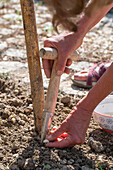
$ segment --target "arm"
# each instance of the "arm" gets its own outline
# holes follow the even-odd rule
[[[111,65],[102,77],[97,83],[95,87],[91,89],[89,93],[78,105],[81,103],[81,107],[82,105],[84,108],[88,106],[89,110],[91,111],[95,110],[94,109],[97,105],[102,100],[111,92],[113,91],[113,64],[111,64]],[[82,25],[86,25],[86,33],[103,18],[106,13],[113,7],[113,0],[111,2],[111,3],[105,6],[104,5],[103,3],[102,8],[97,6],[98,3],[101,3],[101,0],[100,1],[92,0],[88,5],[88,6],[85,10],[84,16],[80,20],[80,24],[78,21],[78,23],[81,28],[82,21],[84,24]],[[90,106],[89,105],[90,101],[93,101]],[[96,8],[98,7],[98,9],[96,12]],[[102,0],[102,2],[103,2],[105,3],[106,2]],[[89,14],[90,16],[90,17],[88,16]],[[94,16],[95,13],[95,18]]]
[[[111,65],[104,74],[98,81],[96,85],[91,89],[87,96],[86,96],[77,104],[75,108],[69,115],[66,119],[56,131],[48,137],[49,142],[50,141],[47,145],[49,147],[54,147],[61,148],[73,146],[76,144],[83,144],[85,140],[86,131],[87,131],[89,125],[93,110],[99,103],[103,99],[113,91],[113,62]],[[59,142],[55,141],[60,135],[64,133],[65,131],[68,135],[68,136]]]
[[[66,64],[68,67],[71,63],[71,61],[67,61],[68,56],[71,55],[72,52],[81,46],[83,39],[88,31],[102,19],[105,15],[113,6],[113,2],[105,6],[105,5],[98,8],[97,9],[97,4],[98,0],[91,0],[82,14],[79,19],[77,23],[78,27],[78,31],[74,33],[74,32],[63,33],[55,37],[50,38],[46,40],[45,39],[44,46],[49,47],[53,47],[57,49],[58,51],[58,60],[56,68],[57,74],[60,75],[64,72],[69,73],[69,69],[67,68],[65,69]],[[51,72],[52,68],[52,62],[51,64],[49,60],[43,60],[43,65],[45,73],[47,77],[50,77]],[[99,0],[102,1],[104,0]],[[90,17],[89,15],[90,13]]]
[[[87,96],[81,100],[78,104],[78,106],[83,108],[87,108],[89,109],[87,110],[92,112],[99,103],[108,95],[113,91],[113,62],[111,65],[106,71],[103,75],[98,81],[95,86],[91,89]],[[89,104],[90,102],[90,106]],[[91,102],[92,101],[94,102]]]
[[[88,95],[87,95],[77,104],[75,108],[64,121],[58,129],[52,134],[48,137],[49,142],[50,141],[47,145],[49,147],[54,147],[61,148],[73,146],[76,144],[80,144],[84,143],[85,139],[86,132],[89,125],[93,110],[103,99],[113,91],[113,62],[111,65],[104,74],[94,87],[89,91]],[[88,21],[89,24],[87,28],[86,26],[86,30],[88,30],[89,30],[99,21],[102,16],[98,10],[98,19],[93,19],[93,21],[85,15],[82,16],[78,23],[79,23],[79,28],[80,28],[81,24],[82,23],[86,24],[83,19],[84,16],[86,20],[85,21]],[[67,132],[68,136],[61,141],[59,142],[55,141],[62,133]],[[106,12],[110,9],[110,5],[108,10],[108,6],[107,5],[106,9],[104,6],[103,9],[103,14],[106,10]],[[82,33],[82,29],[81,29],[79,29],[79,31],[81,30],[81,34]],[[88,32],[86,31],[85,35]]]
[[[100,21],[107,13],[113,6],[113,0],[111,0],[111,3],[107,4],[106,4],[108,0],[98,0],[100,1],[96,0],[90,0],[90,1],[87,6],[85,10],[84,11],[83,15],[81,17],[78,22],[78,28],[79,26],[78,30],[84,29],[82,28],[85,27],[85,34]]]

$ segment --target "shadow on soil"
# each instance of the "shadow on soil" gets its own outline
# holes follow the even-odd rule
[[[87,158],[82,151],[82,150],[79,145],[78,148],[73,148],[75,147],[62,149],[50,148],[45,147],[40,143],[39,138],[37,141],[35,137],[33,137],[29,143],[28,141],[28,147],[24,148],[23,151],[20,147],[19,151],[16,151],[17,155],[21,150],[21,152],[18,156],[10,166],[10,170],[45,170],[49,169],[56,170],[58,167],[58,169],[62,169],[63,167],[67,167],[67,170],[70,169],[74,169],[68,166],[73,166],[75,170],[79,170],[83,169],[81,167],[85,165],[89,165],[90,167],[95,165],[95,162],[92,160]],[[70,161],[72,162],[69,162]]]

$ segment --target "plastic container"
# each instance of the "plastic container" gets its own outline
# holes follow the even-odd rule
[[[99,102],[99,104],[95,109],[93,112],[93,117],[95,121],[99,124],[102,129],[110,133],[113,133],[113,96],[105,98],[100,104]]]

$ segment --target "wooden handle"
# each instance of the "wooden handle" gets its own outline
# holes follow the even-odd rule
[[[44,110],[49,112],[54,113],[56,105],[56,104],[58,93],[60,81],[60,77],[62,76],[57,76],[56,73],[56,68],[57,58],[54,62],[54,63],[51,75],[51,79],[50,80],[48,89],[46,99]]]
[[[57,58],[58,54],[57,50],[55,48],[45,47],[41,49],[39,53],[40,57],[44,59],[56,60],[55,59]],[[77,61],[79,58],[79,53],[76,51],[74,51],[71,56],[68,57],[73,61]]]
[[[56,66],[58,53],[56,49],[54,48],[45,47],[41,49],[39,53],[40,57],[44,59],[50,59],[55,60],[54,63],[51,75],[51,79],[50,80],[48,89],[47,93],[47,97],[46,98],[44,110],[48,112],[54,113],[55,111],[56,104],[58,93],[60,81],[60,77],[62,76],[57,76],[56,71]],[[79,55],[76,50],[69,58],[74,61],[77,61],[79,57]]]

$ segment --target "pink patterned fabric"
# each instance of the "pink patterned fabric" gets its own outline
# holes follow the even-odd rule
[[[90,85],[88,86],[92,85],[92,78],[94,77],[96,80],[97,82],[99,79],[103,74],[106,70],[105,64],[101,64],[99,68],[99,73],[97,73],[95,69],[99,66],[98,65],[96,62],[90,69],[88,75],[87,81],[87,85]]]

